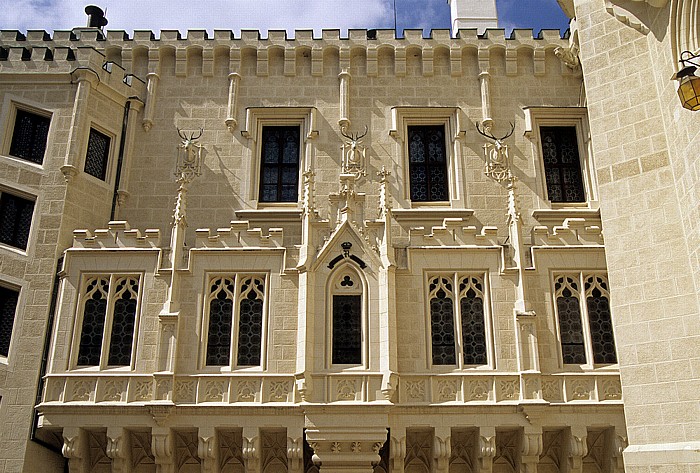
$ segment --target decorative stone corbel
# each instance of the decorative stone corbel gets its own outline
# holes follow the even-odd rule
[[[436,473],[447,473],[449,470],[449,462],[451,455],[451,438],[447,435],[442,438],[438,437],[437,432],[434,439],[433,453],[435,461],[435,469]]]
[[[229,131],[232,132],[236,129],[237,125],[237,118],[236,120],[238,101],[238,90],[241,77],[237,72],[233,72],[228,75],[229,83],[229,94],[227,110],[227,116],[225,123]]]
[[[621,436],[617,435],[613,432],[612,439],[611,456],[611,460],[610,471],[613,473],[624,473],[623,452],[628,445],[627,439]]]
[[[217,451],[215,430],[209,429],[205,431],[200,430],[198,437],[197,455],[201,462],[201,473],[214,473],[217,462]]]
[[[566,447],[566,455],[568,463],[568,473],[582,473],[583,463],[583,458],[588,454],[587,441],[587,429],[584,427],[572,428],[568,438],[568,443]]]
[[[650,7],[661,8],[667,4],[669,0],[605,0],[606,11],[622,23],[627,25],[645,35],[650,31],[643,21],[648,14],[646,8]]]
[[[260,438],[257,434],[257,429],[244,429],[243,436],[242,457],[243,455],[245,469],[245,473],[260,473]]]
[[[496,440],[495,429],[488,429],[489,431],[481,429],[477,454],[480,470],[481,473],[491,473],[493,468],[493,460],[496,454]]]
[[[129,433],[126,429],[119,427],[109,427],[107,430],[107,443],[106,454],[112,461],[112,473],[131,473],[132,469],[131,450]]]
[[[392,473],[403,473],[404,469],[406,453],[406,437],[402,436],[401,438],[391,437],[390,442],[390,464]]]
[[[307,380],[305,375],[303,373],[296,376],[295,385],[300,398],[300,402],[310,402],[311,397],[311,383]]]
[[[522,473],[537,473],[537,465],[539,461],[539,458],[542,453],[543,447],[542,432],[524,432],[523,434],[521,446],[521,453]]]
[[[303,437],[294,438],[288,437],[287,440],[287,455],[288,473],[298,473],[302,471],[303,463]]]
[[[385,401],[391,401],[394,395],[398,381],[398,377],[395,373],[389,372],[383,374],[382,379],[381,389],[382,395]]]
[[[152,431],[152,453],[153,453],[156,466],[156,473],[176,473],[176,466],[174,460],[174,440],[169,428],[154,428]]]
[[[62,452],[63,456],[69,460],[68,464],[70,473],[89,473],[89,452],[87,445],[86,433],[81,429],[77,427],[67,427],[63,429],[63,441]]]

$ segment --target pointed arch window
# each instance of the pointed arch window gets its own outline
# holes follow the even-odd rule
[[[363,295],[363,281],[355,270],[349,267],[345,267],[338,272],[332,285],[331,300],[331,365],[361,365],[363,361],[363,308],[364,304]]]
[[[484,279],[482,275],[457,275],[435,275],[429,278],[429,289],[428,300],[430,316],[431,342],[431,356],[433,365],[456,365],[463,367],[485,365],[489,363],[488,329],[485,298]],[[458,286],[453,285],[456,279]]]
[[[591,359],[594,364],[612,364],[617,363],[615,344],[612,326],[609,298],[609,293],[607,277],[599,274],[588,275],[572,274],[555,276],[555,301],[563,363],[583,365],[589,364]]]
[[[205,362],[205,366],[231,366],[234,359],[233,367],[250,367],[262,365],[266,279],[265,275],[234,275],[232,276],[217,276],[210,279],[206,305],[207,322]]]
[[[106,275],[104,276],[89,276],[85,281],[81,305],[81,326],[76,363],[77,367],[98,366],[102,368],[113,367],[132,366],[134,357],[140,282],[140,277],[132,275]]]

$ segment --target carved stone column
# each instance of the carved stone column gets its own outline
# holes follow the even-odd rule
[[[176,466],[174,456],[174,440],[169,428],[165,427],[155,427],[152,432],[152,452],[154,456],[156,467],[156,473],[176,473]]]
[[[96,72],[89,69],[76,69],[72,74],[72,80],[77,83],[77,88],[74,102],[65,160],[61,168],[67,183],[79,172],[82,155],[82,146],[84,142],[84,138],[88,131],[88,105],[91,89],[99,83],[99,78]]]
[[[351,75],[346,69],[343,69],[338,76],[340,83],[340,112],[339,125],[342,129],[350,126],[349,111],[349,90]]]
[[[126,134],[126,139],[124,144],[123,159],[121,170],[121,175],[118,183],[117,198],[118,206],[117,210],[126,204],[129,194],[129,186],[131,166],[131,158],[134,141],[134,135],[137,124],[135,123],[137,115],[144,107],[144,103],[140,100],[136,98],[132,98],[128,100],[129,105],[128,116],[127,118],[128,122]],[[118,212],[115,216],[115,220],[118,220]]]
[[[537,473],[537,466],[543,449],[542,432],[537,432],[527,431],[523,433],[521,448],[521,453],[522,473]]]
[[[66,427],[63,431],[63,437],[64,443],[62,449],[63,456],[69,460],[68,465],[70,473],[89,473],[90,469],[89,460],[89,450],[87,447],[87,436],[84,430],[77,427]]]
[[[238,101],[238,90],[241,77],[237,72],[233,72],[228,75],[229,83],[229,93],[227,111],[227,116],[225,123],[229,131],[233,132],[237,126],[237,118],[236,120]]]
[[[303,470],[303,440],[302,431],[294,433],[289,433],[294,437],[287,437],[287,453],[288,473],[301,473]],[[298,436],[294,434],[300,434]]]
[[[112,461],[112,473],[131,473],[132,469],[130,436],[128,431],[121,427],[108,427],[107,432],[107,443],[106,454]]]
[[[152,128],[155,108],[155,101],[159,80],[159,75],[155,72],[148,73],[146,78],[147,82],[147,93],[144,116],[142,123],[143,128],[147,133]]]
[[[477,450],[477,456],[480,473],[491,473],[493,469],[493,460],[496,454],[496,435],[495,428],[491,427],[482,427],[479,431],[479,436]]]

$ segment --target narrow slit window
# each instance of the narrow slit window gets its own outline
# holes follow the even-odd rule
[[[362,364],[362,326],[361,319],[362,295],[333,295],[333,335],[332,364]]]

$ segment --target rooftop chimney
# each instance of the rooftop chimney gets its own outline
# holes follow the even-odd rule
[[[88,16],[87,28],[97,28],[101,29],[108,24],[108,20],[105,18],[103,10],[99,7],[94,5],[90,5],[85,7],[85,12]]]
[[[451,24],[453,36],[456,35],[459,29],[477,28],[479,34],[483,34],[487,28],[498,28],[498,22],[496,4],[496,0],[447,0],[451,10]]]

